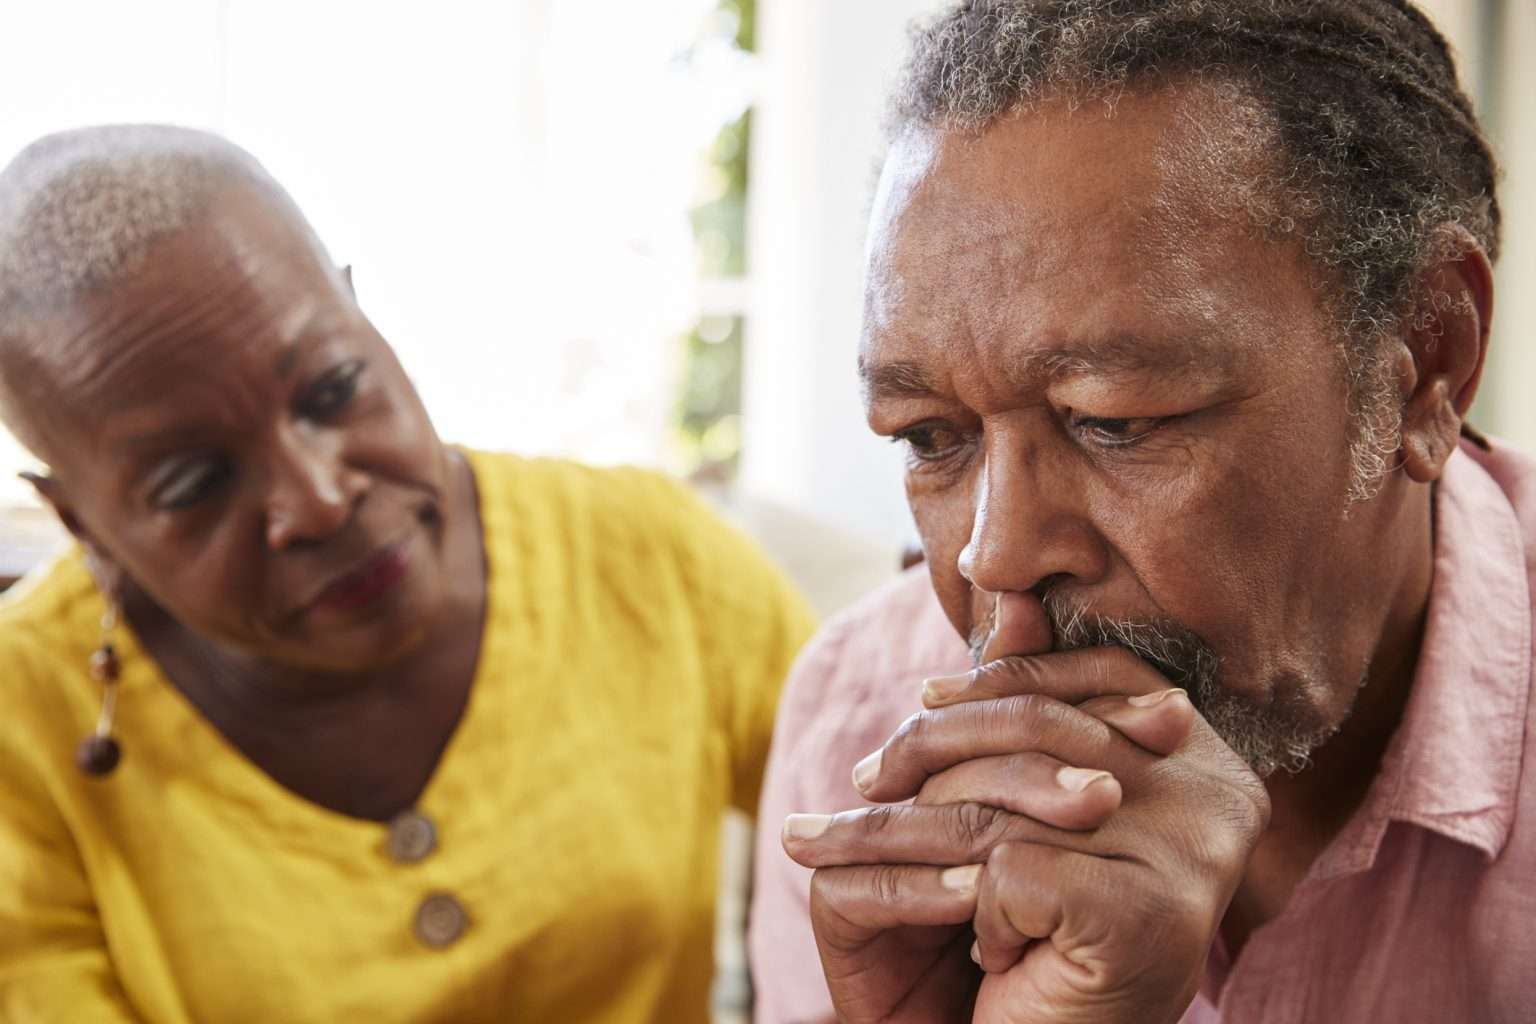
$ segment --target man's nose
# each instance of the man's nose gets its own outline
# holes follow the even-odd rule
[[[266,511],[266,542],[271,550],[280,551],[301,543],[323,540],[335,534],[349,521],[357,504],[369,489],[369,478],[347,466],[335,441],[326,437],[309,434],[295,427],[284,427],[272,461]]]
[[[974,493],[972,526],[969,540],[958,556],[958,570],[975,588],[995,593],[1031,590],[1051,577],[1070,577],[1086,583],[1099,579],[1107,572],[1109,557],[1105,540],[1093,524],[1080,499],[1080,487],[1070,474],[1071,467],[1055,465],[1034,446],[1014,443],[1003,437],[989,443]]]

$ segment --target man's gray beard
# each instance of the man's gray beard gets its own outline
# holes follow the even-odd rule
[[[1309,707],[1278,694],[1268,705],[1259,705],[1245,695],[1222,686],[1218,680],[1219,659],[1213,649],[1194,632],[1171,620],[1143,621],[1109,619],[1091,611],[1087,605],[1049,590],[1042,600],[1053,635],[1053,650],[1060,651],[1101,646],[1124,647],[1154,667],[1171,682],[1187,691],[1192,703],[1212,728],[1262,779],[1281,769],[1294,774],[1308,767],[1311,754],[1338,731],[1338,723],[1322,723]],[[972,636],[972,659],[978,662],[991,625],[989,621]]]

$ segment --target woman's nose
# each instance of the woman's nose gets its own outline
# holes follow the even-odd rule
[[[349,521],[358,502],[368,489],[368,477],[348,467],[337,450],[318,439],[289,436],[282,445],[272,468],[266,511],[266,541],[271,550],[283,550],[296,544],[324,540],[335,534]]]

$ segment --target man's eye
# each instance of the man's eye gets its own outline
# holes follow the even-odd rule
[[[324,419],[337,415],[355,396],[364,363],[358,359],[343,364],[326,373],[302,396],[298,409],[301,415],[313,419]]]
[[[1074,416],[1071,421],[1073,429],[1087,440],[1102,447],[1122,447],[1132,445],[1153,433],[1167,421],[1168,417],[1111,418]]]
[[[155,486],[151,499],[155,507],[162,510],[182,509],[196,504],[213,495],[232,475],[233,468],[227,459],[217,456],[206,456],[179,462],[169,467]]]
[[[920,461],[931,462],[938,461],[952,454],[963,445],[964,439],[960,432],[950,427],[934,423],[925,423],[894,432],[891,441],[905,444],[912,456]]]

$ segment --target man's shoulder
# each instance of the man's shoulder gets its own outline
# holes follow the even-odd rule
[[[955,632],[933,592],[926,569],[920,565],[909,569],[832,618],[815,643],[835,648],[839,658],[855,665],[918,671],[931,666],[936,672],[969,667],[967,648]]]
[[[1487,447],[1465,442],[1461,445],[1461,453],[1482,470],[1502,494],[1517,522],[1525,555],[1528,575],[1536,581],[1536,457],[1519,448],[1500,440],[1490,440]]]
[[[838,722],[857,733],[876,731],[918,709],[918,693],[923,678],[969,669],[969,652],[946,618],[921,566],[907,571],[833,617],[802,652],[786,692],[781,718],[804,726],[814,722]],[[866,723],[869,729],[857,728],[855,723]]]

